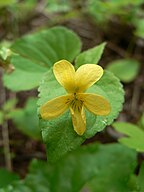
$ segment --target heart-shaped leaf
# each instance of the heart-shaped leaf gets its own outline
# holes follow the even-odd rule
[[[20,55],[18,56],[12,56],[11,62],[15,69],[11,74],[5,74],[3,79],[4,81],[4,85],[10,89],[14,91],[18,91],[27,90],[34,88],[38,86],[44,72],[48,71],[55,62],[62,59],[66,59],[70,61],[73,61],[75,57],[79,54],[81,47],[81,42],[78,36],[73,32],[63,27],[53,27],[53,28],[38,32],[34,34],[27,35],[15,41],[10,50]]]
[[[105,72],[102,78],[92,87],[87,91],[90,93],[97,93],[106,97],[109,101],[111,105],[111,113],[107,116],[96,116],[86,110],[86,117],[87,121],[86,132],[81,136],[77,135],[74,130],[69,110],[62,115],[57,118],[47,121],[40,118],[40,125],[42,132],[43,139],[47,147],[47,151],[49,160],[51,161],[55,160],[59,158],[66,153],[76,148],[87,139],[95,135],[99,131],[105,128],[106,125],[110,125],[117,116],[122,108],[122,104],[124,99],[124,94],[122,86],[117,78],[113,74],[109,72]],[[39,107],[51,99],[65,94],[64,88],[59,85],[50,69],[44,77],[39,88],[39,93],[40,91],[39,98],[40,96],[38,103]]]

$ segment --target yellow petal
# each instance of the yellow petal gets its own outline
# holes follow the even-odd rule
[[[78,135],[83,135],[86,129],[86,119],[85,115],[84,110],[82,107],[80,111],[78,110],[74,110],[71,108],[70,108],[72,119],[74,129]]]
[[[68,95],[64,96],[61,96],[56,98],[49,101],[43,105],[42,105],[40,109],[40,113],[42,118],[48,120],[56,117],[62,114],[68,109],[69,105],[67,101],[70,99],[70,96]]]
[[[53,71],[55,76],[57,80],[66,90],[66,91],[70,93],[74,92],[75,86],[75,70],[73,65],[69,62],[65,60],[61,60],[59,61],[54,64]]]
[[[79,96],[83,102],[84,105],[88,110],[96,115],[107,115],[109,114],[111,110],[110,103],[103,97],[99,95],[94,94],[90,94],[82,93],[84,94],[79,94]]]
[[[82,92],[84,91],[91,86],[97,81],[100,79],[103,74],[103,69],[99,65],[91,64],[85,64],[78,68],[78,70],[76,72],[76,82],[77,92]]]

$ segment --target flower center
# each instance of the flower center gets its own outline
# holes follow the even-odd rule
[[[79,111],[80,112],[82,108],[83,105],[83,101],[78,97],[77,93],[74,93],[73,96],[72,100],[70,102],[70,107],[75,111]]]

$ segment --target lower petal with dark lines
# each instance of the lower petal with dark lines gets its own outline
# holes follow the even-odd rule
[[[84,131],[85,133],[86,127],[86,119],[84,109],[82,106],[78,111],[78,108],[75,109],[75,111],[72,107],[70,108],[72,119],[74,129],[78,135],[83,135]]]

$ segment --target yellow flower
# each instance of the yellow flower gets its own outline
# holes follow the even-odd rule
[[[53,71],[56,78],[59,83],[64,87],[68,94],[66,95],[57,97],[49,101],[43,105],[42,105],[40,109],[40,113],[43,119],[48,120],[57,117],[62,114],[69,108],[71,113],[74,130],[76,131],[78,135],[83,135],[86,129],[86,120],[84,108],[96,115],[108,115],[110,112],[111,108],[109,102],[103,97],[99,95],[95,94],[88,93],[84,93],[84,91],[90,87],[96,82],[100,79],[103,74],[103,69],[99,65],[91,64],[86,64],[79,67],[77,71],[75,71],[74,67],[72,64],[65,60],[60,60],[54,64]]]

